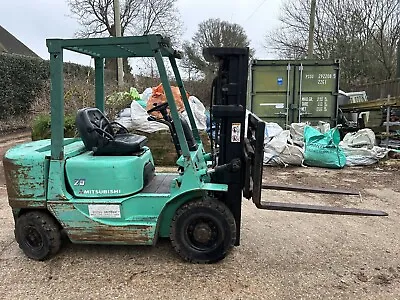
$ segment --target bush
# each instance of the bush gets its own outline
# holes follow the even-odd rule
[[[44,82],[49,76],[48,64],[44,61],[40,59],[8,54],[0,54],[0,119],[4,119],[12,115],[18,115],[26,113],[30,108],[32,103],[40,92],[41,92]]]
[[[40,114],[33,120],[32,129],[32,140],[34,141],[36,140],[47,139],[51,137],[51,119],[49,114]],[[75,115],[66,115],[64,118],[64,137],[76,137],[77,135],[75,124]]]
[[[131,104],[131,102],[135,100],[129,92],[115,92],[110,95],[106,97],[105,104],[105,109],[109,118],[112,118],[116,116],[118,112],[125,108],[129,108]]]
[[[13,116],[17,116],[27,114],[35,101],[45,93],[50,93],[48,88],[50,76],[49,67],[50,69],[49,61],[40,59],[12,54],[0,54],[0,121]],[[78,81],[82,83],[86,82],[86,85],[93,85],[93,76],[94,72],[93,68],[72,63],[64,63],[64,72],[65,82],[74,82]]]

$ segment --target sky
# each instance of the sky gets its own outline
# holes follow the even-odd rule
[[[199,23],[209,18],[217,18],[242,25],[250,39],[252,48],[256,50],[255,57],[261,59],[276,58],[264,49],[266,32],[279,24],[278,19],[282,0],[178,0],[177,4],[184,26],[183,40],[190,40],[197,29]],[[46,38],[73,38],[76,31],[80,28],[78,23],[71,15],[65,0],[18,0],[14,1],[2,1],[0,13],[0,25],[2,26],[45,60],[49,57],[45,43]],[[68,61],[87,65],[91,63],[89,57],[66,51],[64,55],[64,61]]]

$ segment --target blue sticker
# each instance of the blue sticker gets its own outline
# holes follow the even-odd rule
[[[283,78],[282,77],[278,77],[277,80],[277,84],[279,85],[283,85]]]

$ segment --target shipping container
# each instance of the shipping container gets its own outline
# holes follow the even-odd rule
[[[267,122],[276,122],[285,128],[289,124],[299,122],[308,122],[314,125],[321,121],[327,122],[334,126],[336,125],[337,111],[337,100],[339,89],[339,60],[253,60],[251,63],[248,102],[248,109]]]

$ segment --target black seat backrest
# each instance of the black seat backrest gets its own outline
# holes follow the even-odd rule
[[[95,148],[100,148],[107,144],[115,135],[114,131],[109,121],[99,109],[95,108],[86,108],[78,110],[76,118],[76,123],[77,129],[87,150],[91,151]],[[103,130],[110,135],[108,135],[100,131]]]

